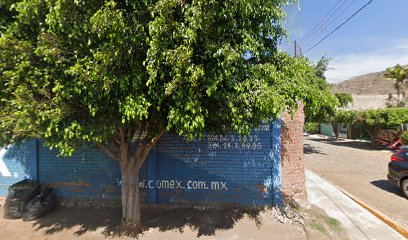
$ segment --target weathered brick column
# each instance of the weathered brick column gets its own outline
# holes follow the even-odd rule
[[[299,201],[303,202],[307,199],[305,183],[305,178],[303,152],[303,138],[304,116],[303,106],[299,105],[298,111],[294,114],[293,119],[288,112],[283,113],[282,118],[282,160],[282,191],[285,202],[292,199],[299,202]]]

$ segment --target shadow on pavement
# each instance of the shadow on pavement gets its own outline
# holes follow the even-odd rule
[[[329,139],[321,139],[311,138],[307,138],[307,140],[323,143],[329,144],[337,146],[353,148],[367,150],[373,150],[378,151],[378,150],[374,144],[370,142],[360,141],[346,140],[348,141],[342,140],[337,140],[333,138]]]
[[[147,231],[150,228],[157,228],[161,231],[177,230],[182,231],[186,225],[197,231],[198,236],[206,235],[204,236],[214,235],[216,230],[229,229],[233,228],[236,222],[241,219],[247,214],[258,226],[262,225],[259,219],[260,208],[252,207],[230,207],[208,208],[182,207],[172,208],[160,206],[161,207],[142,207],[142,221],[144,225],[143,231]],[[107,237],[111,237],[129,235],[123,233],[120,229],[121,209],[114,209],[70,208],[58,208],[52,212],[45,216],[33,222],[33,227],[37,230],[45,228],[46,234],[51,234],[62,231],[65,229],[78,228],[80,229],[74,233],[79,237],[89,231],[95,231],[103,227],[102,234]],[[130,236],[137,237],[137,234],[130,234]]]
[[[317,148],[309,144],[304,144],[303,149],[304,154],[317,154],[328,155],[324,153],[319,149],[321,148]]]
[[[369,182],[373,185],[385,191],[387,191],[396,195],[401,196],[399,197],[405,198],[402,194],[400,189],[398,187],[391,183],[387,180],[376,180],[371,182]]]

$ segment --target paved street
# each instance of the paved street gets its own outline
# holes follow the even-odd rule
[[[371,207],[379,211],[394,221],[401,227],[408,231],[408,199],[404,198],[397,187],[389,183],[386,178],[387,170],[387,165],[391,153],[388,151],[381,151],[373,149],[369,143],[358,141],[335,141],[323,139],[307,137],[305,140],[305,167],[313,171],[318,174],[323,178],[345,190],[369,205]]]
[[[369,240],[373,239],[380,240],[387,240],[391,239],[396,240],[402,240],[406,238],[362,207],[347,196],[333,185],[324,180],[315,173],[309,170],[306,170],[306,183],[309,203],[321,207],[330,216],[340,221],[342,225],[347,232],[348,236],[351,240]]]

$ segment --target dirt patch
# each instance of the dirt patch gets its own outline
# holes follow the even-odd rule
[[[292,219],[290,223],[281,223],[277,217],[278,209],[243,208],[236,206],[211,208],[205,207],[187,207],[144,206],[142,214],[145,228],[143,233],[136,238],[144,240],[157,239],[266,239],[336,239],[332,233],[337,232],[330,228],[331,220],[325,222],[325,217],[311,213],[310,210],[297,210],[284,216]],[[2,229],[0,233],[0,239],[85,239],[89,240],[96,239],[135,239],[124,235],[119,231],[121,213],[120,209],[108,209],[104,210],[92,208],[64,208],[60,207],[42,218],[31,222],[24,222],[20,220],[11,220],[0,218]],[[322,222],[324,230],[320,231],[313,229],[313,226],[320,226]],[[2,217],[4,209],[0,207],[0,214]],[[296,221],[294,215],[298,216]]]

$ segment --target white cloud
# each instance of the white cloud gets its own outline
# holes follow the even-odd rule
[[[408,39],[399,39],[392,42],[385,41],[383,44],[384,48],[380,50],[359,53],[347,54],[333,57],[333,59],[329,67],[332,68],[325,72],[329,82],[334,83],[349,79],[352,77],[373,72],[383,71],[388,67],[394,66],[397,64],[408,64]]]

